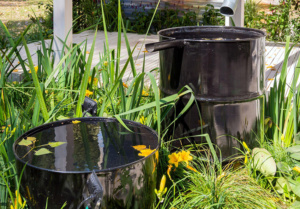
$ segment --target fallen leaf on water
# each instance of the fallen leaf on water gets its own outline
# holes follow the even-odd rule
[[[72,121],[73,124],[77,124],[82,122],[81,121],[77,120]]]
[[[49,142],[49,144],[48,142],[49,146],[54,147],[52,148],[57,147],[61,145],[67,143],[65,142]]]
[[[24,139],[23,139],[17,144],[23,146],[28,146],[32,144],[32,141]]]
[[[28,137],[25,139],[33,142],[37,141],[36,140],[36,138],[34,137]]]
[[[46,148],[42,148],[35,152],[35,155],[43,155],[53,153],[51,152],[47,149]]]
[[[133,148],[139,151],[140,151],[144,149],[146,149],[146,145],[135,145],[137,146],[132,146]]]
[[[137,155],[139,156],[143,156],[146,157],[154,152],[155,150],[148,149],[144,149],[139,151],[141,152]]]

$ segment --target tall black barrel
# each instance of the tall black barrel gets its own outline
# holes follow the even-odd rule
[[[264,63],[265,41],[265,33],[259,30],[235,27],[217,27],[211,26],[207,27],[186,27],[172,28],[159,31],[160,42],[147,45],[146,47],[151,51],[159,51],[160,65],[160,88],[162,97],[174,94],[187,84],[193,89],[197,102],[175,124],[175,130],[170,130],[174,138],[191,137],[187,140],[183,139],[181,143],[187,143],[189,140],[200,144],[204,139],[200,137],[193,138],[192,136],[204,133],[208,133],[212,141],[218,146],[223,158],[231,156],[238,152],[236,148],[242,148],[239,141],[245,141],[248,145],[253,147],[263,132]],[[189,99],[187,96],[181,99],[176,107],[176,112],[179,113]],[[174,117],[175,111],[169,115],[170,122]]]

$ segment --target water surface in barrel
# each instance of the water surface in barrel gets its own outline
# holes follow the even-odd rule
[[[23,160],[34,166],[59,171],[85,171],[109,169],[118,167],[138,160],[153,152],[158,147],[158,140],[156,134],[152,130],[134,123],[126,123],[127,127],[133,132],[129,131],[119,123],[115,121],[111,122],[103,121],[90,121],[86,120],[78,123],[71,122],[55,123],[52,126],[31,132],[18,143],[15,148],[17,156]],[[42,149],[50,151],[39,155],[38,151]],[[25,145],[21,141],[25,142],[32,141],[33,143]]]

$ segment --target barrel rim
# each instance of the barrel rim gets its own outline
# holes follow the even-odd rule
[[[90,171],[58,171],[51,169],[44,168],[33,165],[21,159],[16,153],[16,147],[18,144],[20,140],[27,136],[40,131],[46,128],[51,127],[58,124],[59,123],[69,124],[76,120],[85,121],[100,121],[117,122],[119,121],[115,118],[95,117],[83,117],[79,118],[75,118],[63,120],[61,120],[49,123],[44,124],[40,126],[34,128],[21,135],[14,143],[13,146],[13,153],[17,161],[21,162],[24,166],[28,166],[35,169],[48,172],[62,174],[88,174],[93,172],[93,170]],[[156,131],[149,127],[140,123],[134,121],[123,119],[121,120],[126,124],[133,124],[146,129],[150,131],[153,135],[157,137],[158,143],[157,141],[157,146],[151,154],[138,160],[119,166],[106,169],[98,170],[94,170],[97,173],[103,173],[112,172],[115,170],[122,169],[139,163],[154,155],[155,155],[155,153],[159,151],[160,145],[160,138],[157,133]]]
[[[178,33],[185,32],[188,30],[208,30],[210,29],[219,30],[220,33],[224,31],[224,30],[229,31],[238,31],[253,32],[257,34],[255,37],[251,37],[247,38],[232,40],[234,39],[222,40],[206,40],[188,39],[184,39],[185,41],[190,42],[202,43],[217,42],[245,42],[259,39],[260,38],[265,38],[266,34],[264,31],[257,29],[248,28],[242,27],[222,26],[186,26],[182,27],[177,27],[169,28],[158,31],[158,33],[159,37],[169,39],[177,39],[174,37],[166,35],[168,33],[173,34]]]

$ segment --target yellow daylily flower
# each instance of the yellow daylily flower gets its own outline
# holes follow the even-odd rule
[[[149,92],[148,94],[147,92],[143,90],[142,92],[142,96],[149,96]]]
[[[178,165],[182,160],[181,161],[181,157],[180,153],[174,153],[176,152],[172,153],[171,155],[168,155],[169,159],[169,164],[173,164],[176,166],[174,167],[178,167]]]
[[[248,152],[250,152],[250,150],[245,142],[243,140],[243,143],[242,143],[244,147],[247,151]]]
[[[123,86],[126,88],[128,88],[128,85],[127,84],[123,82]]]
[[[173,166],[172,165],[168,165],[167,174],[169,177],[171,181],[172,179],[170,173]]]
[[[187,164],[187,168],[197,173],[199,173],[196,169],[188,165]]]
[[[184,150],[180,152],[181,161],[183,161],[187,163],[188,165],[188,162],[192,160],[193,158],[194,157],[190,156],[190,151],[184,151]]]
[[[144,149],[139,151],[141,152],[137,155],[141,156],[146,157],[153,153],[155,150],[148,149]]]
[[[38,68],[38,66],[35,66],[34,69],[37,74]],[[29,72],[30,73],[32,73],[30,69]]]
[[[15,133],[16,129],[15,127],[11,132],[11,136],[12,135]]]
[[[247,164],[248,160],[248,157],[246,153],[245,157],[244,164]]]
[[[145,125],[146,121],[147,118],[143,117],[145,116],[141,116],[140,119],[140,123]]]
[[[135,145],[137,146],[132,146],[133,148],[139,151],[146,149],[146,145]]]
[[[161,180],[160,183],[160,187],[158,191],[157,190],[156,188],[155,191],[155,192],[159,200],[162,201],[164,200],[163,195],[167,192],[167,188],[165,188],[166,181],[166,177],[167,176],[163,175]]]
[[[85,96],[90,97],[88,96],[93,95],[93,92],[88,90],[86,90]]]
[[[15,192],[16,197],[14,201],[14,205],[10,205],[10,208],[13,209],[23,209],[25,207],[26,201],[23,202],[21,196],[18,191],[17,189]]]
[[[299,173],[300,173],[300,167],[295,166],[293,169],[295,171]]]

